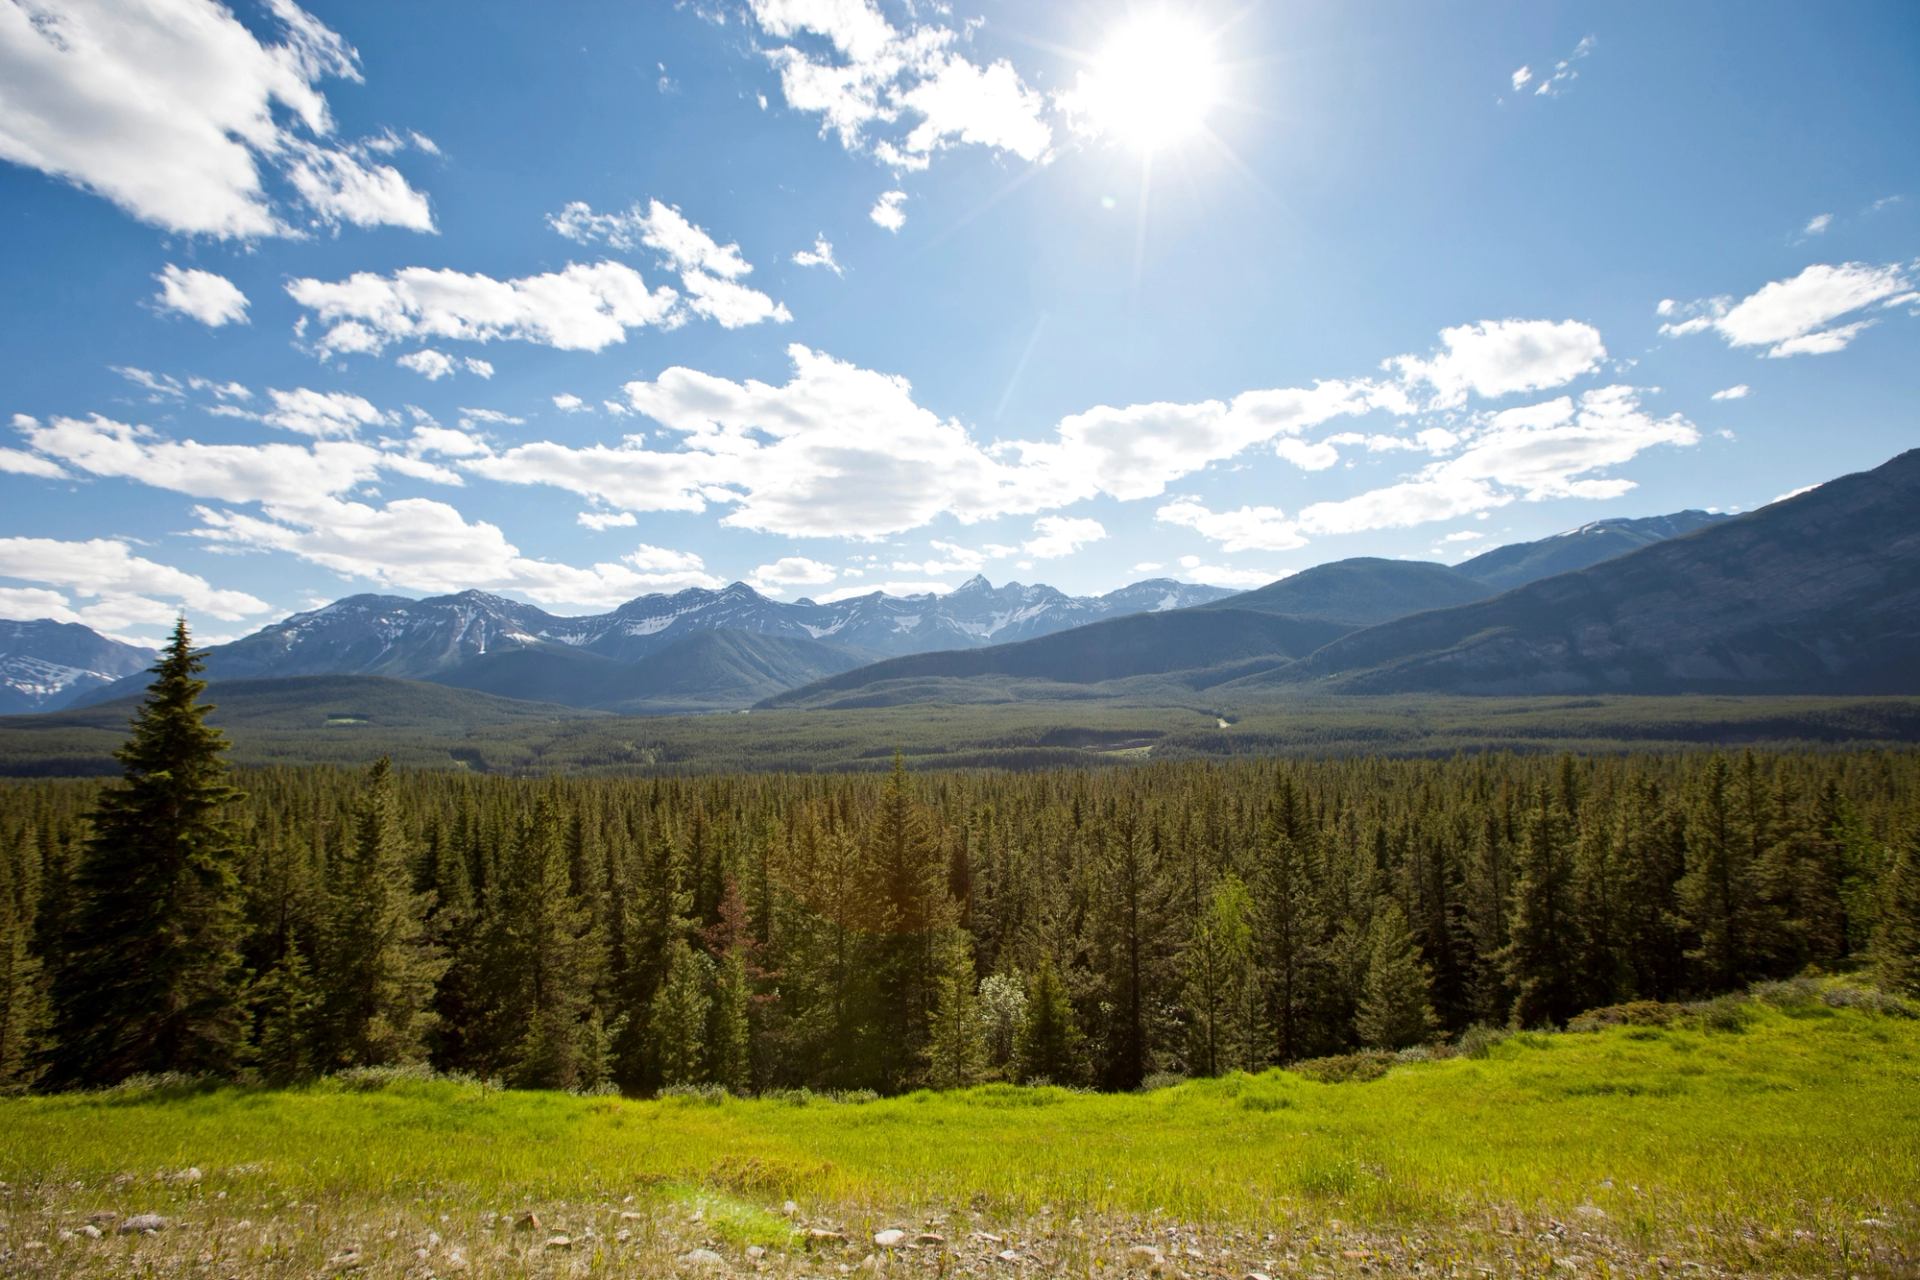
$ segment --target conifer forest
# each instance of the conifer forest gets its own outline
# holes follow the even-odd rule
[[[1456,1037],[1476,1026],[1552,1027],[1597,1006],[1711,996],[1769,977],[1870,966],[1890,991],[1920,991],[1920,762],[1910,753],[1515,756],[1173,764],[1060,771],[706,776],[643,780],[467,777],[389,767],[229,769],[183,628],[166,654],[122,756],[124,780],[14,783],[0,790],[0,1085],[10,1091],[72,1088],[167,1073],[283,1084],[362,1065],[421,1064],[520,1087],[637,1094],[706,1085],[737,1094],[796,1088],[890,1093],[1003,1080],[1129,1091],[1163,1075],[1206,1076]]]

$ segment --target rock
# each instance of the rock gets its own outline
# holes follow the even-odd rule
[[[185,1184],[196,1184],[202,1181],[204,1175],[198,1167],[189,1167],[171,1176],[173,1181]]]
[[[800,1210],[798,1204],[793,1200],[789,1199],[783,1202],[782,1211],[784,1215],[791,1218],[797,1216]]]
[[[149,1232],[157,1232],[165,1229],[170,1225],[169,1220],[159,1214],[145,1213],[131,1216],[121,1221],[117,1228],[117,1232],[122,1235]]]
[[[446,1258],[445,1265],[449,1271],[460,1272],[464,1271],[468,1268],[469,1263],[464,1251],[458,1248],[454,1248],[449,1251]]]
[[[916,1238],[916,1244],[927,1246],[934,1246],[943,1245],[947,1242],[945,1236],[934,1232],[922,1232]]]
[[[104,1233],[99,1226],[90,1222],[79,1228],[79,1234],[95,1240],[102,1238]]]
[[[69,1229],[62,1228],[58,1230],[56,1238],[62,1242],[67,1242],[75,1239],[75,1232]]]
[[[764,1257],[767,1251],[764,1246],[756,1245],[752,1245],[747,1248],[746,1253],[747,1257],[754,1260],[758,1260]]]
[[[874,1243],[884,1248],[892,1248],[901,1245],[906,1238],[905,1230],[890,1228],[874,1233]]]
[[[357,1269],[364,1265],[364,1257],[357,1248],[350,1248],[328,1258],[327,1269],[334,1272],[343,1272]]]
[[[549,1250],[570,1250],[573,1246],[573,1240],[568,1236],[561,1234],[555,1234],[546,1239],[544,1247]]]
[[[805,1234],[806,1239],[810,1244],[843,1243],[847,1240],[844,1234],[824,1228],[808,1228]]]
[[[1264,1273],[1258,1272],[1248,1272],[1243,1280],[1271,1280],[1271,1278]]]
[[[542,1222],[536,1212],[528,1211],[516,1220],[515,1225],[516,1229],[534,1231],[539,1231]]]
[[[644,1220],[645,1215],[641,1213],[632,1211],[622,1211],[619,1216],[620,1220],[624,1222],[636,1222]]]
[[[722,1256],[713,1250],[705,1248],[697,1248],[680,1255],[679,1261],[687,1265],[710,1269],[722,1267],[726,1264]]]
[[[1005,1263],[1014,1264],[1021,1261],[1021,1255],[1016,1251],[1012,1249],[1000,1251],[996,1256],[998,1260]]]
[[[1148,1245],[1136,1245],[1129,1248],[1128,1257],[1133,1260],[1145,1263],[1149,1263],[1159,1260],[1161,1256],[1161,1251],[1158,1246]]]

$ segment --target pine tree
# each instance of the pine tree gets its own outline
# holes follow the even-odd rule
[[[1261,899],[1260,921],[1267,982],[1267,1010],[1273,1032],[1274,1060],[1287,1063],[1302,1056],[1301,1047],[1308,1004],[1308,992],[1318,961],[1315,933],[1315,906],[1311,868],[1297,816],[1293,813],[1294,795],[1290,781],[1275,812],[1263,825],[1259,846],[1261,862],[1255,886]]]
[[[935,1003],[931,1019],[928,1052],[928,1083],[935,1089],[968,1088],[983,1079],[985,1064],[982,1011],[976,988],[974,963],[966,934],[955,928],[940,949],[940,967],[935,982]]]
[[[48,1021],[41,963],[32,946],[34,927],[33,909],[38,900],[31,883],[24,885],[25,857],[34,851],[25,848],[13,858],[0,850],[0,1094],[22,1091],[34,1085],[42,1070],[39,1054]]]
[[[1572,865],[1567,813],[1542,790],[1536,808],[1523,833],[1519,850],[1519,872],[1509,925],[1509,943],[1500,956],[1514,993],[1513,1020],[1523,1026],[1561,1022],[1579,1011],[1578,939],[1573,900]]]
[[[752,996],[748,969],[743,948],[735,947],[725,951],[715,965],[714,993],[707,1039],[710,1080],[736,1095],[744,1096],[752,1092],[754,1081],[750,1011]]]
[[[1430,975],[1398,904],[1390,904],[1375,913],[1369,933],[1369,960],[1354,1027],[1364,1045],[1379,1049],[1400,1049],[1421,1041],[1434,1029],[1435,1021],[1430,1001]]]
[[[1194,1075],[1213,1076],[1236,1067],[1245,1068],[1254,1037],[1249,1015],[1248,999],[1253,989],[1251,902],[1244,884],[1231,873],[1217,884],[1196,921],[1184,958],[1187,979],[1186,990],[1191,1045],[1189,1063]]]
[[[1025,1019],[1017,1039],[1016,1054],[1021,1079],[1026,1082],[1046,1082],[1061,1085],[1077,1084],[1081,1077],[1082,1036],[1076,1024],[1073,1009],[1050,956],[1043,954],[1029,989]]]
[[[1106,989],[1107,1021],[1103,1036],[1103,1084],[1115,1090],[1135,1089],[1158,1062],[1165,1021],[1164,1005],[1177,981],[1174,965],[1178,919],[1174,906],[1180,887],[1169,873],[1161,833],[1130,818],[1108,834],[1099,877],[1094,946]]]
[[[1879,909],[1872,938],[1871,950],[1878,979],[1887,989],[1911,996],[1920,996],[1920,832],[1915,832],[1898,849],[1882,877]]]
[[[1690,812],[1687,829],[1686,871],[1677,886],[1680,911],[1697,943],[1686,954],[1707,989],[1726,989],[1751,976],[1767,933],[1760,917],[1750,818],[1736,793],[1730,766],[1724,758],[1716,755],[1708,764]],[[1748,780],[1739,789],[1743,795],[1753,785]]]
[[[369,771],[345,865],[337,872],[334,908],[327,932],[325,1021],[328,1065],[405,1064],[424,1060],[436,1018],[432,1008],[436,985],[448,963],[429,937],[426,922],[433,894],[414,892],[411,862],[399,824],[390,761],[383,756]]]
[[[902,757],[898,753],[867,836],[866,853],[876,897],[874,973],[878,1003],[873,1022],[884,1031],[875,1041],[874,1083],[889,1090],[905,1086],[924,1059],[933,1000],[935,938],[953,914],[946,896],[946,865],[930,832],[927,814],[914,798]]]
[[[235,867],[239,854],[222,813],[241,797],[227,778],[224,735],[203,723],[212,706],[198,702],[206,686],[183,617],[153,670],[155,678],[132,723],[131,739],[116,754],[125,771],[123,785],[104,792],[92,817],[93,835],[73,883],[76,901],[54,987],[57,1030],[52,1076],[61,1085],[105,1084],[136,1074],[166,1072],[231,1075],[243,1056],[246,1020],[240,955],[241,901]]]
[[[254,1064],[267,1084],[284,1085],[305,1079],[313,1074],[313,1053],[319,996],[311,971],[298,945],[290,940],[284,953],[253,985],[249,995],[254,1017]]]
[[[697,1084],[706,1079],[708,1025],[713,975],[711,959],[679,939],[672,946],[666,980],[653,1001],[650,1024],[661,1085],[669,1087]]]

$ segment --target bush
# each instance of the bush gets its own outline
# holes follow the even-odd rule
[[[1709,1001],[1696,1002],[1684,1007],[1700,1030],[1735,1033],[1744,1031],[1753,1016],[1749,999],[1743,995],[1731,994],[1721,996]]]
[[[1749,989],[1753,999],[1783,1010],[1803,1009],[1820,1004],[1823,995],[1820,981],[1808,975],[1801,975],[1789,979],[1756,983]]]
[[[1626,1003],[1599,1007],[1577,1015],[1567,1023],[1567,1030],[1571,1032],[1591,1032],[1619,1026],[1668,1027],[1678,1022],[1686,1010],[1677,1005],[1654,1001],[1635,1001]]]
[[[1383,1077],[1394,1062],[1394,1054],[1376,1051],[1364,1051],[1301,1061],[1290,1066],[1292,1071],[1314,1081],[1329,1084],[1366,1082]]]
[[[1889,1016],[1912,1019],[1920,1016],[1920,1009],[1903,997],[1876,989],[1836,983],[1824,991],[1822,998],[1825,1004],[1833,1008],[1858,1009]]]
[[[1462,1056],[1473,1059],[1484,1059],[1489,1056],[1492,1048],[1508,1038],[1509,1034],[1507,1030],[1476,1022],[1463,1032],[1458,1043],[1458,1053]]]
[[[1140,1092],[1151,1092],[1178,1086],[1187,1082],[1188,1077],[1182,1073],[1160,1071],[1150,1073],[1143,1079],[1139,1087]]]

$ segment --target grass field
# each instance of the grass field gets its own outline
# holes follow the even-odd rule
[[[863,1264],[894,1271],[1197,1275],[1393,1273],[1611,1275],[1673,1272],[1910,1275],[1920,1262],[1920,1020],[1829,1002],[1801,995],[1747,1003],[1718,1023],[1510,1037],[1477,1056],[1406,1063],[1373,1080],[1326,1084],[1288,1071],[1201,1081],[1125,1096],[999,1086],[886,1100],[670,1098],[652,1101],[515,1093],[449,1080],[330,1081],[297,1091],[155,1090],[0,1101],[4,1266],[12,1275],[153,1274],[655,1274],[766,1270],[791,1275]],[[118,1234],[106,1214],[166,1216],[158,1234]],[[907,1232],[894,1250],[867,1243],[888,1225]]]

